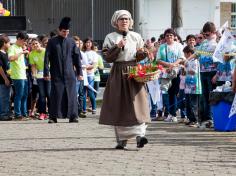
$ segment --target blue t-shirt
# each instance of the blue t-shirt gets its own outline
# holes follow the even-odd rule
[[[212,56],[215,50],[217,43],[214,39],[210,40],[204,40],[200,46],[196,47],[195,54],[199,59],[200,65],[200,72],[209,72],[216,71],[217,63],[214,63],[213,60]]]
[[[178,59],[183,58],[181,59],[185,58],[184,56],[183,49],[183,45],[179,44],[181,43],[174,42],[172,45],[162,44],[161,44],[157,53],[157,60],[165,61],[166,62],[173,63]]]

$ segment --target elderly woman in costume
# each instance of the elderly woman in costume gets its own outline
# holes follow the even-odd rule
[[[137,64],[137,62],[143,59],[147,56],[147,52],[142,49],[144,44],[140,34],[128,30],[133,27],[133,21],[130,13],[125,10],[118,10],[113,14],[111,21],[112,26],[117,30],[107,35],[104,41],[103,48],[103,52],[106,61],[113,64],[110,76],[108,80],[104,94],[102,107],[100,117],[100,124],[110,125],[114,126],[117,143],[116,149],[125,149],[128,140],[136,137],[137,145],[138,148],[142,148],[148,141],[145,135],[147,125],[145,124],[150,121],[147,93],[143,83],[139,83],[132,79],[128,79],[126,74],[129,66],[133,66]]]

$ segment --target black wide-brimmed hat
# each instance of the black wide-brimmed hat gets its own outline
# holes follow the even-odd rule
[[[71,19],[70,17],[63,17],[60,23],[59,27],[60,31],[62,29],[68,30],[69,29],[71,24],[70,25]]]

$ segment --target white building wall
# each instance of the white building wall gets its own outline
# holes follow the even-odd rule
[[[136,0],[136,4],[138,2],[140,3],[139,16],[139,27],[138,31],[139,31],[145,40],[153,36],[157,38],[163,33],[165,29],[171,27],[171,0]],[[183,27],[182,38],[185,38],[189,34],[194,34],[199,33],[202,28],[203,24],[207,21],[211,21],[215,23],[218,28],[220,24],[220,0],[182,0]]]

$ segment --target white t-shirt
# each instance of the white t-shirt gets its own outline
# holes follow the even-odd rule
[[[88,65],[88,61],[87,56],[82,50],[81,53],[82,58],[81,62],[82,66],[82,70],[84,82],[84,86],[87,86],[88,85],[87,72],[86,68]]]
[[[88,51],[85,51],[86,57],[87,55],[87,60],[89,65],[96,65],[97,64],[99,55],[94,51],[92,50]],[[87,70],[87,76],[94,76],[94,74],[95,70],[93,69],[89,70]]]

